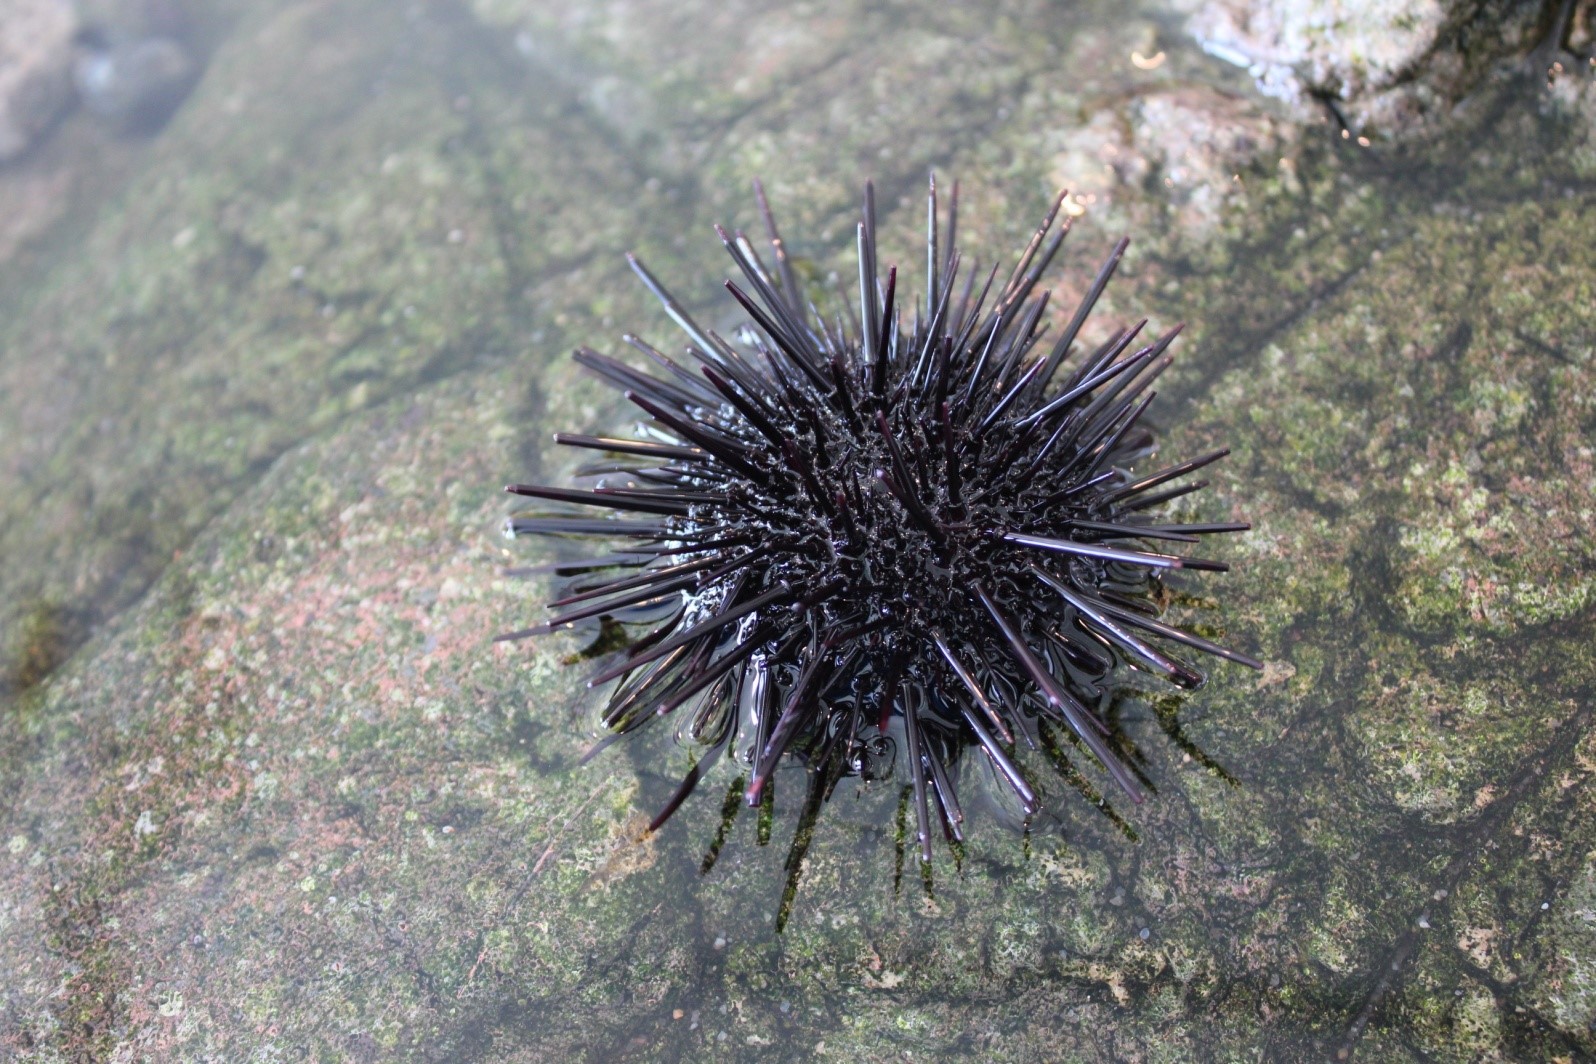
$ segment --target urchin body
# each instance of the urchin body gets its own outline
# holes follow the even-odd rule
[[[1244,530],[1245,523],[1164,524],[1152,514],[1160,504],[1204,486],[1186,478],[1225,451],[1139,473],[1155,444],[1142,420],[1178,329],[1138,346],[1143,321],[1078,350],[1082,328],[1127,245],[1121,240],[1055,340],[1045,337],[1048,294],[1038,284],[1069,230],[1056,203],[1006,279],[962,269],[955,243],[957,190],[943,230],[933,180],[928,204],[926,289],[909,316],[894,268],[878,276],[872,193],[858,228],[858,302],[827,319],[805,298],[760,190],[773,263],[767,264],[743,235],[719,232],[748,286],[726,285],[753,321],[735,344],[701,328],[637,260],[632,265],[691,341],[677,360],[629,336],[651,373],[583,348],[576,359],[627,394],[648,420],[633,440],[556,434],[564,444],[610,452],[620,460],[585,471],[598,480],[583,490],[514,484],[513,493],[623,512],[615,517],[518,513],[508,524],[512,533],[597,535],[623,544],[614,555],[561,567],[582,574],[553,605],[557,616],[510,639],[601,616],[654,623],[589,682],[619,681],[604,718],[616,736],[664,715],[686,714],[685,731],[708,749],[654,823],[676,810],[717,753],[739,749],[751,764],[745,797],[756,804],[781,756],[795,751],[830,778],[866,767],[883,734],[901,728],[923,859],[929,860],[933,815],[957,839],[964,819],[950,769],[962,748],[978,744],[1029,813],[1037,798],[1013,758],[1015,745],[1037,746],[1044,729],[1058,727],[1084,746],[1128,795],[1140,801],[1137,783],[1095,706],[1123,667],[1139,668],[1189,688],[1203,676],[1166,648],[1171,643],[1258,667],[1258,662],[1161,622],[1160,574],[1172,569],[1223,570],[1184,551],[1206,535]]]

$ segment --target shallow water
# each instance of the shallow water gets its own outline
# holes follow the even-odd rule
[[[0,265],[0,627],[4,664],[2,1046],[19,1059],[951,1059],[1584,1059],[1596,1051],[1596,820],[1591,815],[1592,350],[1596,337],[1591,148],[1576,111],[1527,79],[1482,88],[1447,136],[1369,145],[1287,117],[1153,5],[994,5],[946,11],[821,4],[807,11],[620,5],[568,13],[534,3],[233,2],[196,27],[207,70],[187,102],[158,134],[129,140],[72,114],[32,156],[0,170],[0,195],[40,219]],[[577,638],[493,647],[491,635],[530,624],[548,587],[502,577],[545,549],[499,540],[503,482],[559,480],[571,466],[547,435],[623,426],[621,406],[565,359],[573,346],[671,334],[620,255],[634,249],[715,327],[729,326],[711,221],[755,222],[747,183],[760,175],[806,268],[847,276],[859,184],[877,181],[887,260],[913,263],[927,168],[962,181],[961,244],[986,260],[1014,254],[1061,182],[1080,190],[1059,299],[1078,294],[1120,232],[1136,240],[1094,323],[1191,321],[1153,413],[1171,453],[1232,446],[1196,513],[1256,526],[1219,550],[1236,572],[1196,584],[1188,618],[1269,663],[1262,676],[1220,666],[1196,694],[1126,690],[1113,716],[1154,796],[1142,806],[1088,801],[1106,781],[1082,754],[1073,782],[1030,758],[1048,807],[1025,831],[965,758],[963,788],[976,812],[961,862],[943,848],[925,874],[905,846],[899,787],[842,782],[794,874],[787,858],[805,783],[798,765],[777,778],[773,816],[722,819],[734,766],[724,765],[658,835],[634,841],[688,764],[663,731],[581,766],[600,703],[578,683]]]

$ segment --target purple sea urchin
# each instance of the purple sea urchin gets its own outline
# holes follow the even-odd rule
[[[653,625],[602,664],[589,686],[620,680],[603,715],[612,740],[658,717],[679,714],[704,752],[651,825],[656,829],[689,795],[714,757],[731,750],[749,763],[745,800],[757,805],[781,756],[794,751],[813,767],[810,807],[845,773],[878,774],[902,735],[922,860],[930,860],[933,813],[949,837],[961,840],[963,815],[951,768],[962,748],[977,744],[1029,814],[1037,797],[1014,760],[1015,743],[1038,747],[1052,728],[1065,729],[1136,802],[1137,782],[1097,707],[1121,667],[1139,668],[1186,688],[1204,679],[1169,643],[1259,668],[1259,662],[1162,621],[1161,574],[1171,570],[1224,571],[1225,565],[1172,552],[1211,534],[1246,530],[1246,523],[1163,523],[1150,511],[1207,483],[1186,478],[1228,452],[1219,450],[1144,473],[1132,469],[1155,451],[1143,417],[1180,326],[1138,348],[1144,319],[1072,359],[1083,326],[1129,243],[1118,242],[1056,340],[1043,343],[1048,292],[1037,287],[1071,227],[1057,200],[1001,287],[996,267],[980,279],[956,252],[957,187],[942,228],[933,178],[928,202],[925,300],[905,322],[896,267],[878,276],[873,191],[867,186],[858,239],[858,305],[827,319],[806,298],[760,187],[755,187],[771,250],[767,263],[743,234],[716,229],[747,284],[725,283],[752,322],[735,344],[701,327],[634,256],[631,266],[689,339],[682,362],[629,335],[650,373],[584,347],[575,359],[618,389],[647,416],[634,439],[556,433],[557,442],[619,457],[582,473],[598,480],[588,489],[511,485],[517,495],[623,512],[623,517],[527,511],[510,517],[508,532],[602,537],[624,543],[615,554],[554,567],[573,575],[547,622],[500,638],[521,638],[598,617]]]

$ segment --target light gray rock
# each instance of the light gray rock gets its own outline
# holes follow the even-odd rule
[[[72,56],[72,38],[78,22],[70,0],[0,0],[0,162],[20,155],[47,129],[72,98],[69,72]]]
[[[1445,114],[1504,59],[1529,53],[1546,33],[1538,14],[1541,5],[1491,0],[1186,0],[1178,5],[1191,12],[1188,29],[1209,53],[1249,70],[1262,90],[1311,111],[1330,103],[1352,133],[1400,134],[1424,127]]]

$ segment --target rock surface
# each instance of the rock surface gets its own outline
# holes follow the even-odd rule
[[[72,56],[72,38],[77,28],[77,17],[70,0],[0,0],[0,163],[22,154],[54,121],[71,100],[70,68]]]
[[[363,0],[244,3],[194,96],[88,212],[58,221],[0,282],[0,554],[5,666],[10,692],[0,697],[0,1047],[12,1059],[644,1060],[963,1059],[1578,1060],[1596,1053],[1593,547],[1596,307],[1590,144],[1576,122],[1589,87],[1554,98],[1511,87],[1481,103],[1479,125],[1412,158],[1307,135],[1167,26],[1166,12],[1023,3],[960,8],[818,4],[801,20],[781,5],[558,4],[500,0],[409,9]],[[494,646],[489,639],[537,614],[544,588],[502,576],[537,549],[498,539],[503,482],[562,475],[549,430],[613,427],[621,410],[563,358],[573,345],[671,331],[619,258],[633,248],[717,325],[723,264],[709,222],[751,223],[748,180],[761,174],[806,270],[845,269],[859,183],[877,179],[890,260],[911,262],[927,164],[964,182],[963,244],[986,261],[1014,253],[1060,178],[1085,182],[1060,296],[1080,291],[1122,230],[1137,238],[1095,328],[1143,315],[1193,321],[1155,410],[1172,451],[1233,446],[1200,513],[1254,521],[1216,598],[1180,607],[1270,663],[1263,676],[1222,670],[1195,695],[1126,691],[1116,716],[1157,794],[1142,808],[1097,807],[1037,760],[1051,810],[1024,838],[986,810],[959,867],[945,850],[925,878],[899,847],[895,788],[839,786],[794,881],[785,865],[803,772],[777,777],[774,825],[739,816],[704,874],[732,774],[726,765],[656,838],[639,837],[688,759],[661,733],[579,768],[597,704],[568,660],[577,640]],[[791,888],[787,931],[770,925]]]
[[[1547,15],[1556,5],[1499,0],[1337,0],[1310,3],[1299,0],[1181,0],[1193,12],[1187,27],[1211,54],[1249,70],[1263,91],[1292,103],[1305,113],[1330,106],[1353,135],[1401,135],[1446,124],[1452,108],[1507,59],[1523,59],[1551,30]]]

